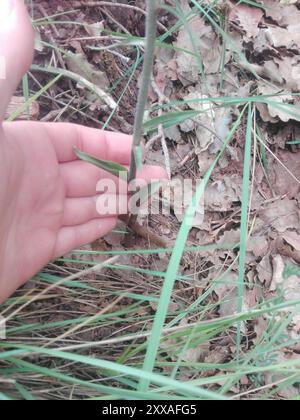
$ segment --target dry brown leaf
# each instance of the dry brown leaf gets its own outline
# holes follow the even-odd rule
[[[240,201],[241,191],[241,179],[239,175],[223,176],[223,180],[220,180],[210,183],[207,187],[205,191],[205,207],[213,211],[227,211],[231,209],[234,205]]]
[[[265,236],[255,235],[253,235],[249,241],[248,243],[247,250],[249,252],[251,251],[254,255],[256,257],[263,257],[268,253],[269,247],[269,243],[266,238]]]
[[[192,363],[196,363],[201,361],[205,359],[205,358],[210,352],[210,346],[208,342],[193,348],[187,349],[182,353],[181,354],[181,359],[184,361]]]
[[[300,301],[300,276],[293,275],[286,279],[283,275],[286,265],[291,265],[291,260],[287,258],[280,255],[276,255],[273,259],[273,275],[272,282],[270,287],[270,291],[282,291],[285,301]],[[292,335],[294,339],[300,337],[299,320],[300,313],[294,313],[291,325],[292,331]],[[283,310],[279,317],[284,316],[294,311],[294,307],[290,307]]]
[[[274,21],[280,25],[280,26],[285,27],[292,24],[297,24],[300,20],[300,13],[296,6],[290,3],[288,4],[281,2],[277,0],[257,0],[265,6],[265,13],[266,17],[270,17]],[[295,2],[295,0],[292,1]]]
[[[238,21],[240,26],[243,28],[246,33],[246,37],[249,38],[256,37],[259,33],[259,28],[258,26],[262,19],[264,13],[262,9],[251,7],[244,4],[240,4],[232,9],[229,15],[229,19],[234,22]]]
[[[288,122],[289,120],[293,120],[300,121],[300,108],[296,106],[292,107],[287,107],[285,108],[281,105],[286,104],[294,104],[294,97],[288,92],[280,92],[279,96],[279,88],[277,91],[272,87],[261,81],[258,81],[258,93],[265,95],[275,95],[269,98],[270,103],[266,104],[268,111],[269,117],[265,114],[264,110],[261,115],[263,119],[267,122],[279,121]],[[260,106],[262,104],[258,104],[259,112],[262,109],[266,110]],[[278,102],[278,106],[276,105]]]
[[[270,291],[276,291],[279,285],[283,285],[282,284],[284,280],[283,277],[283,273],[285,266],[283,259],[280,255],[275,255],[277,256],[274,256],[272,261],[273,269],[273,273],[272,282],[270,286]]]
[[[299,228],[300,222],[298,205],[296,200],[290,200],[287,198],[283,198],[285,199],[279,200],[274,201],[276,202],[268,203],[266,207],[259,212],[259,216],[266,224],[271,226],[280,233],[284,233],[288,229],[295,229]]]
[[[279,122],[278,118],[274,118],[270,116],[269,110],[267,105],[263,103],[257,103],[257,105],[256,105],[261,117],[264,122],[277,123]]]
[[[84,28],[91,37],[98,37],[102,35],[104,29],[105,29],[104,25],[104,21],[99,21],[101,22],[96,22],[92,24],[85,24]]]
[[[283,239],[295,249],[295,250],[300,251],[300,235],[294,231],[286,231],[282,236]]]
[[[266,36],[266,32],[265,29],[261,29],[258,34],[253,41],[253,49],[256,54],[265,52],[265,51],[270,49],[269,41]]]
[[[279,388],[278,395],[283,398],[290,399],[299,397],[299,391],[297,385],[298,381],[295,378],[295,386],[290,385],[286,385],[280,389]],[[298,361],[300,365],[300,358],[298,354],[291,352],[286,352],[283,350],[273,353],[273,357],[275,357],[278,364],[286,362],[293,360]],[[265,384],[271,386],[279,381],[283,381],[286,377],[290,376],[290,373],[282,374],[274,372],[269,372],[265,374]]]
[[[264,256],[260,263],[257,264],[256,269],[259,281],[263,284],[264,284],[268,287],[271,283],[272,279],[273,271],[270,259],[270,255],[265,255],[267,256]]]
[[[292,259],[299,264],[300,264],[300,252],[295,249],[288,244],[283,238],[284,237],[278,237],[275,242],[276,249],[278,253],[284,256],[288,257]]]
[[[174,45],[176,48],[188,51],[189,53],[182,51],[177,51],[175,55],[175,60],[177,64],[177,69],[178,77],[184,86],[188,86],[199,81],[199,77],[201,70],[200,62],[202,62],[207,73],[214,73],[219,70],[221,61],[221,47],[217,36],[210,25],[206,25],[204,18],[197,15],[189,20],[189,29],[188,31],[184,25],[179,32],[177,40]],[[184,2],[184,12],[187,13],[191,12],[191,9],[187,2]],[[194,53],[199,54],[199,58],[195,57]]]
[[[280,163],[276,160],[273,161],[272,165],[270,165],[270,179],[272,183],[274,190],[278,196],[282,196],[286,195],[288,198],[292,199],[296,198],[298,193],[300,190],[300,151],[295,153],[285,150],[280,150],[275,154],[280,161]]]
[[[208,364],[221,364],[225,362],[228,358],[230,355],[230,349],[226,346],[218,346],[209,352],[209,354],[205,357],[204,362]]]
[[[177,64],[177,68],[178,76],[185,87],[193,83],[196,83],[199,79],[200,68],[199,67],[199,60],[192,54],[186,53],[181,51],[176,53],[175,60]],[[205,21],[199,17],[195,17],[189,24],[190,25],[190,29],[195,37],[197,50],[200,51],[201,47],[205,48],[204,40],[202,42],[202,38],[211,31],[211,28],[205,24]],[[190,37],[190,33],[183,27],[180,31],[176,42],[174,46],[179,49],[184,49],[192,53],[194,52],[194,46],[192,41]]]
[[[223,235],[221,236],[217,242],[218,245],[224,245],[222,246],[237,244],[240,242],[240,231],[239,229],[237,230],[233,230],[225,231]]]
[[[256,344],[260,342],[262,337],[263,337],[268,326],[268,321],[262,317],[260,317],[255,320],[254,330],[256,334],[256,338],[252,341]]]
[[[284,80],[285,88],[295,92],[298,92],[300,89],[300,66],[299,68],[300,61],[299,56],[295,55],[296,56],[292,56],[286,55],[288,56],[281,56],[281,58],[274,58],[274,61],[278,67],[278,71],[280,75]]]
[[[237,300],[238,293],[237,286],[238,278],[237,274],[231,272],[217,281],[214,287],[214,291],[217,295],[220,301],[220,316],[223,317],[230,316],[236,314],[237,312],[238,298]],[[250,291],[245,289],[244,292],[243,308],[242,311],[247,311],[251,308],[253,299],[250,295]],[[246,332],[246,325],[247,324],[243,323],[244,332]]]
[[[298,24],[294,26],[290,26],[286,29],[278,27],[269,27],[266,31],[266,35],[272,45],[276,48],[283,47],[289,49],[298,49],[300,45],[300,28]]]
[[[191,92],[186,96],[184,98],[185,101],[196,101],[194,102],[189,102],[189,107],[194,110],[202,112],[197,116],[192,119],[194,120],[188,120],[181,124],[181,130],[188,132],[195,130],[198,143],[197,154],[207,150],[214,140],[214,136],[211,131],[207,130],[205,127],[210,128],[213,132],[214,126],[215,112],[211,104],[208,99],[209,96],[203,95],[199,92],[195,90]]]

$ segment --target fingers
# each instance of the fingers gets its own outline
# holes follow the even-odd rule
[[[99,192],[103,193],[105,191],[100,191],[96,188],[99,182],[105,180],[110,187],[110,193],[116,192],[114,193],[127,194],[127,183],[105,171],[85,162],[78,161],[74,162],[68,163],[61,165],[61,174],[63,178],[65,186],[66,196],[70,198],[90,197]],[[137,178],[143,179],[147,182],[167,179],[166,171],[161,167],[146,165],[140,173],[138,173]]]
[[[58,235],[53,259],[58,258],[77,248],[86,244],[91,243],[103,236],[104,236],[116,227],[117,219],[116,217],[114,218],[107,218],[98,220],[98,219],[90,221],[87,223],[79,226],[69,227],[65,227],[61,229]]]
[[[3,120],[7,106],[21,79],[28,69],[32,61],[34,48],[34,35],[29,16],[22,0],[1,0],[0,5],[0,95],[1,99],[0,108],[0,120]]]
[[[44,124],[44,125],[55,149],[57,156],[59,162],[64,163],[74,161],[78,159],[74,152],[74,146],[84,152],[103,160],[107,160],[117,162],[123,165],[129,165],[131,160],[132,137],[124,134],[109,132],[73,124],[64,123]]]
[[[87,223],[92,220],[110,217],[115,217],[122,214],[127,214],[128,210],[128,197],[125,195],[112,195],[104,194],[100,196],[81,198],[70,198],[66,200],[62,226],[66,227],[82,225]]]

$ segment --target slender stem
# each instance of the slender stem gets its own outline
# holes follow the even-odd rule
[[[133,141],[132,158],[129,176],[129,182],[135,179],[137,170],[137,159],[138,149],[141,144],[141,140],[143,132],[143,125],[145,110],[147,103],[149,90],[153,67],[155,44],[157,33],[157,18],[158,0],[147,0],[146,38],[146,45],[142,77],[141,85],[139,93],[134,128]]]

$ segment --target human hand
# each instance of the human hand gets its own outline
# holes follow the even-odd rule
[[[7,78],[0,81],[0,181],[0,302],[2,302],[50,261],[67,253],[77,247],[92,242],[115,228],[118,216],[101,217],[96,209],[96,186],[101,177],[111,178],[110,174],[77,159],[74,152],[74,146],[83,151],[104,160],[110,160],[125,165],[130,165],[131,145],[131,137],[70,124],[25,122],[3,123],[5,112],[11,98],[18,84],[32,62],[34,37],[31,25],[26,9],[20,0],[0,0],[0,58],[4,56]],[[145,166],[139,177],[148,180],[167,178],[165,171],[159,167]],[[128,200],[127,195],[123,195],[120,200]],[[8,3],[13,6],[8,14]]]

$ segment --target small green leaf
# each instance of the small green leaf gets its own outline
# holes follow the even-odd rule
[[[202,112],[200,111],[189,110],[187,111],[183,111],[169,112],[162,115],[149,120],[144,123],[144,128],[147,132],[152,131],[157,128],[160,124],[162,124],[164,128],[169,128],[175,125],[177,125],[183,122],[188,119],[193,118],[197,116]]]
[[[76,148],[74,148],[74,151],[77,157],[82,160],[100,168],[119,178],[125,179],[124,178],[124,172],[127,176],[128,170],[126,167],[114,162],[110,161],[101,160],[94,157],[88,154],[83,152]]]
[[[296,140],[294,141],[290,141],[285,144],[292,145],[300,145],[300,140]]]

